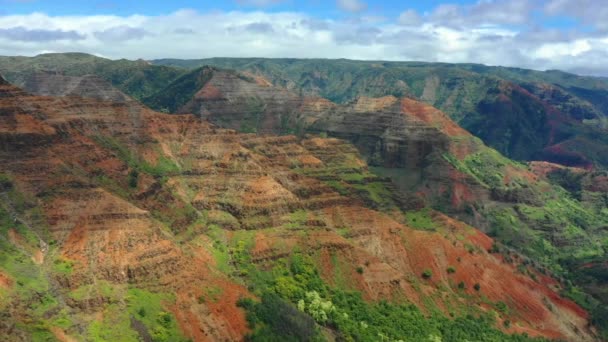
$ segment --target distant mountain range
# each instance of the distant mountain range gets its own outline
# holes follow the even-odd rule
[[[318,60],[235,58],[217,58],[196,60],[114,61],[83,54],[51,54],[34,57],[0,57],[0,72],[13,83],[23,87],[26,75],[36,71],[50,71],[75,76],[94,74],[105,79],[122,91],[157,110],[178,111],[203,84],[203,80],[196,80],[200,73],[196,69],[204,65],[246,72],[253,76],[261,76],[274,85],[301,96],[319,96],[337,103],[348,103],[359,97],[404,96],[414,98],[430,104],[447,113],[453,120],[489,145],[509,157],[519,160],[541,160],[588,168],[594,165],[608,166],[607,144],[608,82],[605,78],[584,77],[557,71],[546,72],[469,64],[454,64],[407,62],[370,62],[343,60]]]

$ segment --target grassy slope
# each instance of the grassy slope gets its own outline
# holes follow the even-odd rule
[[[604,336],[608,336],[608,323],[604,317],[608,306],[605,295],[607,288],[606,272],[602,266],[608,261],[608,218],[605,197],[596,195],[584,190],[572,190],[572,186],[567,186],[563,179],[548,178],[535,181],[513,175],[513,170],[527,171],[527,166],[510,160],[491,149],[485,149],[462,160],[446,155],[445,157],[460,171],[472,177],[492,192],[494,199],[501,199],[497,202],[475,203],[469,209],[470,214],[489,218],[488,234],[507,246],[518,251],[529,258],[527,262],[543,272],[549,271],[566,282],[567,286],[563,294],[568,296],[590,311],[596,324],[603,330]],[[508,184],[503,181],[510,177]],[[566,185],[569,191],[561,187]],[[587,293],[582,292],[583,287]],[[584,265],[595,265],[590,267]]]

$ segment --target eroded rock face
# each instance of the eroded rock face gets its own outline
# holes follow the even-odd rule
[[[451,142],[452,138],[462,138],[473,141],[472,136],[448,119],[444,114],[430,106],[410,99],[398,99],[392,96],[377,99],[365,98],[360,98],[355,102],[346,106],[336,108],[332,111],[323,113],[311,126],[312,130],[324,131],[350,140],[367,156],[372,164],[392,168],[422,169],[429,165],[428,156],[433,155],[439,155],[452,151],[461,155],[468,152],[459,150],[465,147]],[[475,144],[469,142],[469,149],[474,150]]]
[[[402,190],[402,195],[408,197],[419,190],[425,193],[424,200],[430,203],[444,201],[445,193],[455,193],[457,198],[453,199],[455,212],[462,211],[468,203],[490,199],[490,191],[477,184],[475,180],[458,172],[445,158],[446,153],[461,159],[485,148],[482,143],[452,121],[442,112],[421,102],[406,98],[401,99],[391,96],[376,98],[361,97],[346,105],[338,105],[324,98],[299,96],[292,92],[272,85],[262,79],[206,67],[202,72],[208,80],[205,85],[180,112],[193,112],[202,118],[220,126],[245,131],[256,131],[260,133],[294,132],[299,133],[307,132],[322,133],[347,140],[354,144],[370,165],[389,169],[391,174],[401,174],[397,187]]]
[[[178,110],[179,113],[192,113],[211,122],[222,122],[224,127],[248,132],[269,133],[275,133],[288,132],[295,124],[293,118],[302,99],[293,93],[273,86],[267,81],[258,76],[254,76],[210,68],[203,68],[201,72],[201,77],[209,79],[201,89],[194,95],[192,99]]]
[[[251,296],[242,281],[222,271],[212,253],[215,243],[206,235],[211,226],[226,232],[226,237],[253,230],[252,261],[262,267],[297,249],[319,254],[320,275],[331,285],[335,280],[332,257],[348,266],[345,277],[370,300],[391,299],[396,293],[424,308],[423,297],[437,294],[440,309],[455,305],[484,305],[481,296],[461,296],[446,268],[461,259],[463,271],[455,280],[479,282],[493,301],[504,301],[513,311],[514,332],[578,340],[592,340],[586,313],[572,302],[557,296],[558,283],[547,276],[540,283],[518,273],[516,267],[487,252],[493,240],[479,231],[435,212],[433,216],[442,228],[440,232],[413,231],[398,212],[381,213],[369,208],[363,196],[338,190],[361,183],[360,177],[340,178],[345,174],[361,175],[364,182],[381,184],[385,181],[369,173],[356,148],[344,139],[243,134],[214,126],[192,115],[168,115],[153,112],[138,105],[72,97],[54,98],[29,95],[4,83],[0,88],[0,172],[12,175],[15,187],[41,209],[41,222],[56,245],[45,260],[48,266],[56,257],[74,264],[71,273],[49,273],[59,298],[76,289],[102,281],[176,294],[175,304],[166,309],[173,312],[183,333],[196,341],[240,340],[247,331],[244,313],[234,305],[238,298]],[[385,98],[378,100],[363,99],[349,107],[363,120],[371,110],[386,113],[383,119],[354,127],[381,142],[382,158],[403,167],[424,162],[426,147],[430,154],[451,151],[455,154],[475,148],[464,131],[443,120],[441,113],[406,99]],[[108,301],[102,298],[66,301],[68,312],[76,316],[82,311],[99,314]],[[347,118],[338,114],[334,117],[321,117],[337,135],[343,133]],[[414,287],[428,267],[438,276],[430,283]],[[223,289],[213,300],[201,301],[209,287]],[[28,308],[16,306],[9,319],[20,322],[19,312]],[[440,134],[462,137],[463,145],[452,143]],[[320,101],[310,107],[326,109],[333,105]],[[354,269],[363,264],[368,269],[362,274]],[[415,141],[434,142],[424,148]],[[327,185],[327,181],[340,184],[338,188]],[[20,336],[12,325],[11,336]]]

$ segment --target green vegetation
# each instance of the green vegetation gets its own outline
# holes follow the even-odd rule
[[[119,158],[129,165],[133,170],[131,172],[133,176],[129,175],[130,179],[136,175],[139,177],[139,172],[143,172],[158,178],[177,173],[180,169],[174,162],[160,153],[157,162],[153,165],[141,159],[138,154],[135,153],[123,144],[117,139],[112,137],[100,135],[93,137],[97,143],[106,148],[115,152],[118,158]],[[133,172],[137,172],[137,174],[133,174]]]
[[[53,265],[53,270],[54,272],[63,274],[67,275],[71,274],[73,270],[74,264],[72,261],[66,259],[60,258],[58,258],[54,260]]]
[[[12,188],[12,180],[10,176],[6,174],[2,173],[0,173],[0,191],[5,190]]]
[[[174,298],[171,295],[159,293],[154,293],[139,289],[133,288],[128,291],[127,305],[128,303],[128,314],[143,323],[154,342],[181,342],[186,340],[178,328],[176,320],[171,313],[167,312],[164,308],[174,302]]]
[[[128,182],[130,187],[133,188],[137,188],[138,183],[139,173],[137,170],[133,170],[129,172],[129,177]]]
[[[321,169],[315,168],[296,168],[294,171],[298,172],[310,177],[316,178],[332,188],[338,193],[343,196],[352,196],[360,199],[370,208],[381,211],[390,211],[396,209],[397,206],[394,200],[394,195],[389,188],[390,183],[382,179],[359,164],[358,160],[359,154],[355,149],[348,152],[330,161],[326,161],[325,167]]]
[[[428,207],[417,211],[409,211],[405,213],[406,220],[406,224],[411,227],[420,230],[435,231],[437,227],[431,216],[431,211]]]
[[[110,341],[129,342],[138,340],[138,333],[131,328],[131,318],[129,312],[117,304],[110,304],[105,307],[103,313],[102,320],[93,321],[88,328],[88,339],[95,342]]]
[[[201,68],[197,70],[183,74],[172,82],[167,82],[153,92],[149,93],[146,97],[141,98],[142,102],[148,106],[155,109],[174,113],[180,108],[192,99],[195,93],[199,91],[211,78],[212,74],[212,70],[205,68]],[[183,72],[179,71],[178,74]]]
[[[524,166],[510,161],[493,151],[467,156],[463,161],[448,155],[444,156],[456,169],[470,176],[489,189],[494,200],[499,201],[499,205],[482,205],[478,203],[474,204],[475,214],[488,218],[488,234],[504,245],[510,246],[532,260],[517,266],[520,271],[535,280],[536,274],[528,270],[529,266],[544,274],[548,272],[583,288],[587,294],[580,296],[584,292],[566,291],[566,295],[572,298],[580,305],[588,308],[596,322],[603,322],[597,325],[608,332],[608,322],[604,322],[601,318],[608,304],[605,290],[608,279],[598,273],[582,271],[589,269],[580,265],[607,259],[605,242],[608,236],[603,228],[608,225],[608,218],[605,214],[606,202],[600,197],[583,190],[583,184],[588,181],[580,171],[575,172],[565,169],[549,173],[550,184],[542,180],[536,181],[518,178],[517,173],[526,170]],[[496,242],[490,250],[491,253],[502,253],[507,262],[516,263],[508,249],[500,247]],[[597,177],[603,177],[602,172],[596,172]]]
[[[528,337],[517,335],[506,335],[493,327],[495,323],[492,315],[466,316],[450,319],[438,313],[426,315],[413,305],[405,304],[395,304],[384,301],[369,303],[363,300],[360,294],[331,287],[321,280],[312,258],[296,253],[292,257],[278,261],[276,266],[270,271],[253,270],[254,277],[263,281],[257,282],[254,291],[260,294],[261,301],[257,302],[250,299],[241,299],[238,304],[247,310],[247,318],[254,332],[248,337],[252,341],[271,341],[322,340],[321,326],[333,328],[341,339],[359,341],[397,340],[414,341],[432,341],[436,340],[455,341],[467,340],[476,341],[529,341]]]
[[[509,310],[507,305],[503,302],[497,302],[495,305],[496,309],[500,312],[505,313],[509,312],[507,311]]]
[[[580,201],[582,198],[582,179],[584,175],[583,173],[577,173],[567,169],[559,169],[552,172],[547,175],[549,180],[554,183],[560,186],[569,192],[572,197]]]
[[[269,292],[263,295],[260,303],[257,303],[250,299],[241,299],[237,304],[241,307],[247,310],[247,319],[251,327],[255,328],[254,332],[248,336],[248,340],[253,341],[266,341],[270,342],[295,341],[321,341],[322,339],[313,319],[308,315],[303,313],[277,295]]]
[[[133,288],[128,290],[127,305],[127,310],[119,304],[110,304],[105,307],[102,319],[91,322],[88,331],[88,338],[93,341],[136,341],[141,340],[143,336],[148,336],[154,342],[187,342],[186,338],[182,335],[172,314],[164,310],[164,307],[174,300],[169,295],[152,293],[147,291]]]
[[[105,280],[101,280],[93,284],[84,285],[69,293],[69,297],[75,300],[84,300],[92,298],[99,296],[104,298],[115,299],[118,297],[118,292],[116,286]]]
[[[38,246],[38,240],[31,231],[20,223],[14,221],[6,210],[0,205],[0,272],[12,279],[12,287],[8,289],[0,289],[0,311],[4,311],[8,305],[18,305],[22,303],[28,303],[27,311],[30,323],[23,325],[16,321],[11,321],[15,318],[10,316],[6,317],[7,323],[20,324],[18,328],[30,335],[33,340],[53,340],[53,335],[50,331],[50,327],[57,326],[67,329],[71,327],[72,323],[56,298],[51,293],[51,287],[42,267],[33,262],[30,253]],[[9,242],[8,233],[11,228],[22,237],[19,247]]]

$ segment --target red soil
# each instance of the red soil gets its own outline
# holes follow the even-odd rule
[[[9,276],[5,274],[0,271],[0,288],[4,288],[7,289],[12,287],[13,285],[13,281]]]
[[[195,98],[199,98],[205,100],[218,100],[223,99],[223,95],[220,90],[211,84],[211,82],[208,82],[195,96]]]
[[[324,98],[318,97],[305,97],[302,101],[301,105],[300,110],[305,112],[310,111],[315,112],[319,112],[324,111],[328,109],[336,107],[338,105],[333,102]]]
[[[57,339],[61,342],[76,342],[78,341],[74,338],[66,334],[64,330],[58,327],[51,327],[50,329],[51,331]]]
[[[214,341],[221,339],[239,340],[249,332],[244,311],[236,306],[238,299],[251,296],[245,288],[228,280],[217,278],[207,282],[202,286],[191,287],[187,290],[178,291],[176,304],[169,309],[175,315],[181,330],[194,341]],[[217,289],[221,292],[215,297],[211,298],[205,293],[204,289]],[[199,303],[199,298],[204,298],[203,302]]]
[[[402,112],[408,115],[411,115],[417,119],[431,126],[439,128],[442,132],[451,137],[460,136],[470,136],[470,133],[465,130],[451,120],[449,117],[439,110],[429,105],[422,102],[407,98],[403,98],[401,101],[401,108]]]
[[[570,167],[559,164],[552,163],[544,161],[533,161],[529,163],[532,172],[538,176],[542,177],[546,177],[550,173],[554,171],[563,169],[567,169],[572,172],[577,173],[583,173],[587,171],[582,168],[574,167]]]

